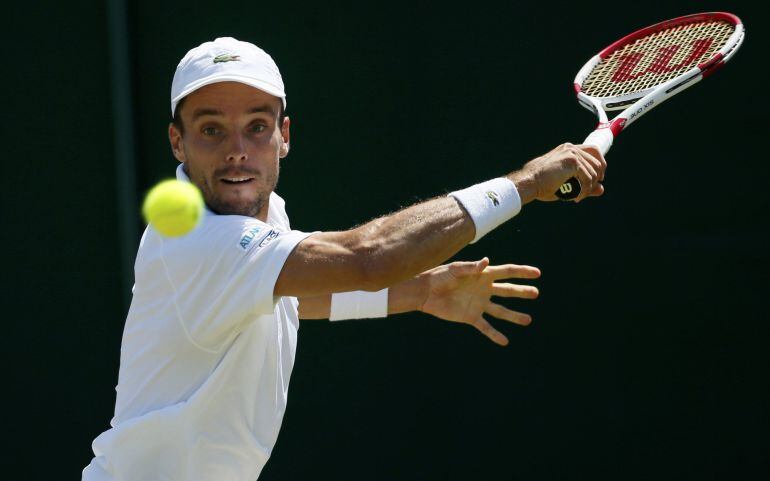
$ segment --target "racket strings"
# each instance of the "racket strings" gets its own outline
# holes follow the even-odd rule
[[[613,52],[595,66],[582,85],[582,91],[593,97],[613,97],[631,94],[652,88],[679,76],[708,59],[724,46],[735,29],[732,23],[721,21],[707,21],[676,26],[646,36],[632,42]]]

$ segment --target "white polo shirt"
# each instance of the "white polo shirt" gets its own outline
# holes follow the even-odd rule
[[[244,216],[220,215],[207,211],[201,226],[188,235],[173,239],[161,237],[151,226],[144,232],[137,255],[133,296],[123,336],[115,413],[110,428],[93,441],[94,459],[83,471],[83,481],[255,481],[269,458],[285,412],[289,379],[294,362],[298,327],[297,298],[273,296],[274,284],[289,253],[309,234],[291,230],[282,199],[274,193],[270,197],[268,223]],[[176,177],[189,181],[180,166]]]

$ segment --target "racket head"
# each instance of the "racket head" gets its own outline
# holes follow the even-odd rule
[[[624,109],[646,95],[665,85],[675,84],[678,79],[698,76],[697,80],[708,76],[729,60],[743,42],[744,30],[742,22],[736,15],[725,12],[709,12],[684,16],[664,21],[636,31],[611,44],[592,57],[580,70],[574,80],[573,85],[581,105],[596,113],[603,122],[607,121],[605,112]]]

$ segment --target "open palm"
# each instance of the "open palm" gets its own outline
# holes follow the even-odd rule
[[[472,325],[494,342],[500,345],[507,345],[509,340],[483,317],[485,313],[497,318],[521,325],[528,325],[531,321],[531,316],[511,310],[491,301],[492,296],[534,299],[539,295],[536,287],[495,281],[513,278],[532,279],[540,277],[540,271],[535,267],[510,264],[490,267],[488,257],[476,262],[456,262],[440,266],[425,272],[420,276],[426,276],[428,284],[428,295],[421,311],[445,320]]]

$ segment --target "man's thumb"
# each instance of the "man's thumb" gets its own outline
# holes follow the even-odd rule
[[[484,271],[484,269],[488,266],[490,261],[487,257],[485,257],[478,261],[468,262],[456,262],[452,264],[452,273],[456,276],[466,276],[478,274]]]

